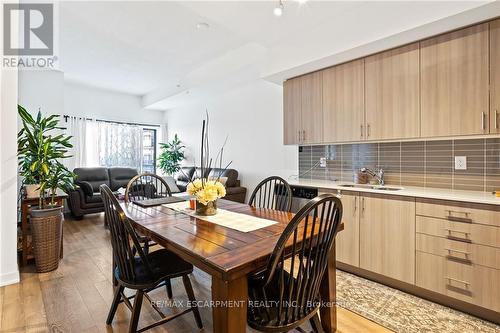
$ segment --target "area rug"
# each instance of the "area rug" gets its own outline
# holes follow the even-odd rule
[[[500,326],[449,308],[411,295],[366,279],[341,271],[337,269],[337,305],[373,321],[393,331],[402,333],[413,332],[466,333],[500,333]]]

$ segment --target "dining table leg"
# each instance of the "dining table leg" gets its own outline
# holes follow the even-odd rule
[[[323,303],[320,312],[321,322],[324,330],[328,333],[332,333],[336,331],[337,325],[336,300],[336,268],[335,245],[334,243],[332,249],[329,255],[327,268],[323,276],[320,288],[321,299]]]
[[[213,327],[213,331],[219,333],[242,333],[246,332],[247,314],[247,301],[248,297],[247,280],[246,276],[240,277],[236,279],[228,281],[212,276]]]

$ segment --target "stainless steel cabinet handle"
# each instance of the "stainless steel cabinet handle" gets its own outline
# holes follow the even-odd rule
[[[361,139],[362,137],[363,139],[363,126],[361,123],[360,128]]]
[[[357,210],[357,199],[359,198],[355,197],[354,198],[354,216]]]
[[[367,136],[369,139],[370,135],[370,124],[368,124],[367,127]]]
[[[361,198],[362,204],[361,203],[362,209],[362,216],[364,216],[365,206],[365,198],[363,197]]]
[[[481,126],[484,131],[485,129],[485,113],[483,112],[481,112]]]
[[[451,282],[456,282],[462,284],[467,288],[470,284],[470,283],[465,281],[456,279],[449,277],[445,277],[445,279]]]
[[[464,255],[467,256],[471,255],[471,252],[464,251],[460,250],[457,250],[449,248],[444,248],[450,253],[459,253]]]
[[[305,141],[305,135],[306,131],[304,129],[303,131],[302,140]]]
[[[498,129],[498,110],[495,110],[494,117],[494,123],[495,129]]]

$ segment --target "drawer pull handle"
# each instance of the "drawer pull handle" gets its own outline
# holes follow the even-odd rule
[[[471,252],[464,251],[460,250],[450,249],[451,248],[446,248],[447,251],[451,253],[459,253],[464,255],[467,256],[471,255]]]
[[[472,223],[472,218],[468,216],[471,214],[468,212],[457,211],[451,210],[446,210],[448,213],[449,214],[445,217],[449,220],[452,221],[463,222]],[[457,215],[463,215],[461,216],[455,216]]]
[[[462,280],[456,279],[450,277],[446,277],[444,278],[450,282],[456,282],[462,284],[467,288],[470,284],[471,283]]]
[[[458,262],[465,264],[471,265],[473,263],[472,262],[469,258],[469,256],[472,254],[469,252],[458,250],[451,249],[449,248],[444,249],[447,250],[449,254],[446,257],[446,259],[453,261]],[[458,257],[451,255],[454,253],[458,253],[463,255],[464,257],[465,258]]]
[[[473,241],[467,236],[471,234],[470,233],[456,230],[452,230],[447,228],[443,229],[447,232],[446,238],[453,240],[470,243]],[[453,233],[457,233],[465,235],[464,236],[464,238],[455,236],[454,237]]]

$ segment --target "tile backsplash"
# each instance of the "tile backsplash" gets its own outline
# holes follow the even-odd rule
[[[374,169],[384,168],[386,184],[467,190],[486,191],[500,190],[500,137],[490,139],[477,139],[401,142],[324,145],[299,146],[299,177],[303,179],[312,179],[331,180],[351,182],[355,171],[363,167]],[[455,156],[467,156],[467,170],[454,170]],[[319,162],[322,157],[326,158],[326,167],[321,167]]]

